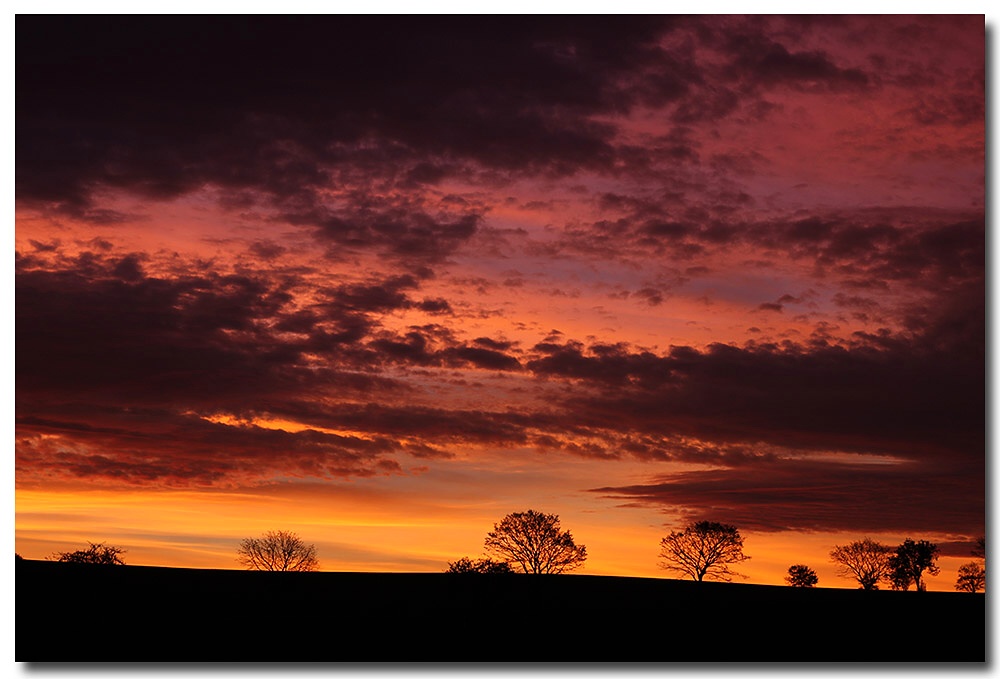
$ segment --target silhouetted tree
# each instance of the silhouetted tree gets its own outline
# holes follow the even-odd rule
[[[238,549],[238,561],[251,570],[268,571],[313,571],[319,569],[315,546],[305,544],[295,533],[286,531],[269,531],[260,538],[248,538],[243,540]]]
[[[467,557],[463,557],[455,562],[449,562],[449,567],[446,572],[464,574],[468,573],[475,574],[511,574],[513,571],[507,562],[497,561],[487,558],[474,560]]]
[[[734,576],[745,577],[730,570],[729,565],[745,561],[751,558],[743,554],[743,538],[736,527],[716,522],[702,521],[687,525],[683,531],[672,532],[661,540],[661,549],[660,556],[664,561],[659,565],[666,570],[676,571],[691,576],[696,582],[707,578],[730,582]]]
[[[980,558],[985,560],[986,556],[986,551],[985,536],[981,536],[977,538],[974,546],[971,551],[971,555],[975,557]]]
[[[108,565],[124,565],[125,563],[121,556],[126,550],[113,546],[100,543],[89,543],[89,548],[68,552],[60,552],[55,555],[57,561],[67,563],[82,563]]]
[[[838,574],[843,577],[855,578],[863,590],[877,590],[879,581],[887,579],[890,573],[889,560],[892,548],[866,537],[862,540],[853,542],[843,546],[836,546],[830,553],[831,560],[838,565]]]
[[[818,582],[818,576],[814,570],[805,565],[797,564],[789,567],[788,574],[785,579],[790,586],[797,587],[814,587]]]
[[[975,593],[985,589],[985,580],[986,572],[984,567],[979,562],[969,562],[959,567],[955,589],[959,591]]]
[[[525,574],[558,574],[582,566],[587,557],[585,545],[575,545],[570,531],[561,531],[559,516],[528,510],[524,512],[507,514],[485,538],[486,551],[502,561],[519,567]]]
[[[912,583],[918,591],[926,591],[926,583],[921,579],[925,569],[929,575],[937,575],[939,571],[936,562],[939,552],[938,546],[926,540],[914,541],[908,537],[889,558],[889,578],[893,589],[906,591]]]
[[[974,546],[970,551],[972,556],[984,560],[983,565],[975,561],[966,563],[959,567],[955,590],[974,593],[985,589],[986,569],[985,571],[986,548],[985,536],[981,536],[976,539]]]
[[[890,570],[885,579],[890,583],[890,589],[900,591],[906,591],[912,583],[912,580],[905,571],[894,569],[890,567]]]

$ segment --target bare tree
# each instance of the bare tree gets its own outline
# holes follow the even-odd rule
[[[888,579],[890,572],[889,557],[893,548],[865,537],[864,539],[841,546],[836,546],[830,553],[831,560],[838,565],[838,574],[843,577],[853,578],[858,581],[862,589],[869,590],[877,590],[879,581]]]
[[[575,545],[570,531],[561,531],[559,516],[528,510],[524,512],[507,514],[485,538],[486,551],[504,562],[518,566],[524,573],[537,574],[559,574],[582,566],[587,557],[585,545]]]
[[[958,570],[958,577],[956,582],[955,589],[959,591],[974,593],[985,589],[985,578],[986,574],[985,569],[980,563],[974,561],[961,565]]]
[[[785,579],[790,586],[797,587],[814,587],[818,582],[818,577],[815,571],[807,566],[800,564],[789,566],[788,573]]]
[[[736,527],[716,522],[703,521],[687,525],[683,531],[672,532],[661,540],[661,567],[667,570],[676,571],[692,577],[696,582],[707,578],[730,582],[734,576],[745,577],[729,569],[729,565],[745,561],[751,558],[743,554],[743,538]]]
[[[57,561],[67,563],[82,563],[106,565],[126,565],[121,556],[126,550],[118,547],[101,543],[89,543],[89,548],[68,552],[61,552],[54,555]]]
[[[260,538],[247,538],[242,541],[237,551],[238,561],[251,570],[268,571],[313,571],[319,569],[315,546],[305,544],[295,533],[286,531],[269,531]]]
[[[985,536],[979,536],[970,552],[972,556],[983,560],[982,564],[977,561],[968,562],[959,567],[955,590],[974,593],[985,589],[986,579],[985,561],[986,557],[986,541]]]

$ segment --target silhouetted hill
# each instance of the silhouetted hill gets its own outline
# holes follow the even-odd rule
[[[986,614],[984,594],[823,589],[579,575],[540,576],[367,573],[278,573],[129,566],[100,566],[25,560],[16,562],[15,661],[142,661],[409,662],[751,662],[912,661],[984,662],[986,658]]]

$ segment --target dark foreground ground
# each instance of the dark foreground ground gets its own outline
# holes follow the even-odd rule
[[[985,596],[981,594],[841,590],[577,575],[556,576],[341,573],[271,573],[130,566],[93,566],[24,560],[16,564],[15,660],[19,662],[211,662],[581,662],[585,661],[662,663],[723,662],[986,662],[987,639]]]

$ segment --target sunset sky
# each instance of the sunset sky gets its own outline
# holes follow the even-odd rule
[[[985,16],[930,16],[278,17],[20,17],[16,18],[15,548],[34,560],[101,541],[124,547],[129,564],[235,569],[239,540],[283,528],[316,545],[322,571],[442,571],[459,556],[482,557],[484,536],[506,513],[530,509],[557,514],[590,556],[580,574],[676,577],[658,567],[659,540],[691,521],[709,519],[738,526],[751,560],[736,568],[753,584],[782,584],[789,564],[809,564],[826,587],[858,587],[835,573],[831,548],[867,536],[894,546],[907,537],[936,541],[943,553],[927,588],[948,592],[986,522]]]

